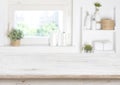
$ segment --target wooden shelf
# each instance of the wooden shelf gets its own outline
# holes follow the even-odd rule
[[[85,31],[88,32],[86,31],[91,32],[115,32],[117,30],[83,30],[81,31]]]

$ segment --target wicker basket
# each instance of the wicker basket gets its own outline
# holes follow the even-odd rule
[[[101,29],[104,30],[114,30],[115,23],[114,20],[108,19],[102,19],[101,22]]]

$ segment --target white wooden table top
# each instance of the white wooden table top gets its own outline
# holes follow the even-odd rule
[[[62,55],[58,55],[52,54],[54,55],[50,55],[30,56],[14,56],[16,55],[8,56],[0,56],[0,78],[20,78],[119,78],[120,80],[120,58],[118,57],[111,56],[109,55],[105,57],[101,56],[83,56],[73,55],[67,56],[69,55],[64,56]]]

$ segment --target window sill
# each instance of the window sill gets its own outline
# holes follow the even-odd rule
[[[78,52],[77,48],[74,46],[61,46],[57,47],[53,46],[39,46],[37,45],[33,46],[35,45],[31,46],[25,46],[23,45],[18,47],[8,46],[1,46],[0,49],[0,54],[33,54],[48,53],[74,53]]]
[[[114,52],[106,52],[102,53],[104,52],[100,53],[81,53],[78,47],[74,46],[58,46],[60,47],[56,46],[58,47],[52,46],[47,46],[33,45],[29,46],[25,45],[23,45],[18,47],[8,46],[0,46],[0,55],[4,55],[2,56],[7,55],[34,55],[47,54],[45,55],[54,54],[79,54],[79,56],[93,56],[91,57],[96,56],[102,56],[109,55],[116,56],[116,53]]]

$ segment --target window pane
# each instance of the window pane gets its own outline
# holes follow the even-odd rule
[[[17,29],[19,29],[23,31],[26,38],[26,36],[32,37],[43,36],[49,36],[50,34],[51,33],[55,30],[59,30],[59,28],[62,28],[63,24],[63,11],[16,11],[15,14],[14,23],[14,27]]]

